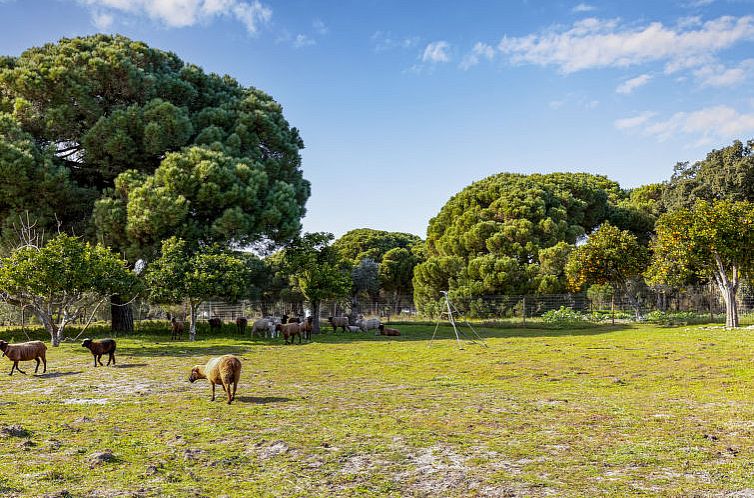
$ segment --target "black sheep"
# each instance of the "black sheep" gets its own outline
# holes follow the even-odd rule
[[[111,360],[114,366],[116,364],[115,357],[116,344],[115,340],[109,338],[98,340],[94,340],[87,338],[82,343],[82,347],[88,348],[92,353],[94,357],[94,365],[96,368],[99,361],[99,365],[104,366],[101,361],[101,357],[105,354],[109,354],[108,365],[109,367]]]

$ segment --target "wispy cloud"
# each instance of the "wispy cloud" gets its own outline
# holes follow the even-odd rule
[[[642,75],[629,79],[620,84],[616,89],[616,92],[622,94],[630,94],[636,89],[648,83],[652,78],[649,74],[643,74]]]
[[[451,60],[449,53],[450,47],[449,43],[445,41],[437,41],[428,44],[423,51],[421,58],[422,62],[441,63],[445,63]]]
[[[574,7],[573,6],[572,12],[579,13],[590,12],[596,10],[596,7],[586,3],[579,3],[579,4]]]
[[[98,27],[113,24],[116,15],[126,15],[138,17],[147,17],[172,28],[188,27],[201,23],[209,22],[218,17],[229,17],[243,24],[249,34],[257,34],[261,26],[269,22],[272,16],[272,9],[258,0],[247,1],[235,0],[78,0],[91,9],[93,23]]]
[[[626,67],[654,61],[664,61],[669,72],[685,67],[694,67],[709,61],[710,56],[741,41],[754,39],[754,16],[739,17],[724,16],[694,27],[682,26],[668,27],[659,22],[653,22],[643,27],[623,26],[617,19],[607,20],[592,18],[580,20],[568,28],[554,28],[540,33],[519,37],[503,37],[497,48],[515,64],[532,64],[544,66],[554,66],[564,73],[572,73],[581,70],[604,67]]]
[[[638,127],[646,123],[653,117],[656,115],[656,112],[646,111],[635,116],[616,120],[614,123],[615,128],[622,130],[626,130]]]
[[[316,19],[312,22],[312,26],[315,32],[319,35],[325,35],[329,33],[329,29],[327,25],[320,19]]]
[[[104,12],[92,12],[92,22],[95,27],[101,31],[107,31],[111,28],[114,21],[114,18],[112,14]],[[0,0],[1,4],[2,0]]]
[[[738,85],[744,82],[751,74],[754,69],[754,59],[746,59],[734,67],[727,67],[721,64],[713,64],[704,66],[694,71],[694,75],[703,87],[730,87]]]
[[[663,120],[652,120],[657,113],[648,112],[632,117],[617,120],[613,123],[617,129],[624,130],[637,129],[646,135],[655,137],[660,142],[675,138],[690,138],[695,146],[702,146],[717,142],[725,142],[743,136],[749,135],[754,132],[754,113],[742,113],[728,105],[718,105],[704,108],[689,112],[678,112]]]
[[[460,69],[466,70],[478,64],[482,59],[491,60],[495,57],[495,49],[491,46],[481,42],[477,42],[470,53],[466,54],[459,65]]]
[[[311,46],[316,44],[316,41],[310,37],[304,34],[298,34],[293,41],[293,48],[301,48]]]
[[[371,41],[373,45],[373,50],[378,53],[398,49],[411,49],[417,47],[420,41],[420,38],[416,36],[396,36],[389,32],[381,31],[376,31],[371,37]]]

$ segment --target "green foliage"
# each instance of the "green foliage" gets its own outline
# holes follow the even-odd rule
[[[351,271],[351,276],[353,284],[354,295],[358,295],[363,293],[371,297],[378,295],[380,287],[379,270],[379,265],[373,260],[369,258],[363,258]]]
[[[589,317],[586,315],[569,307],[562,306],[556,310],[550,310],[542,314],[542,321],[547,324],[556,328],[571,328],[586,325],[590,323]]]
[[[441,290],[466,289],[470,295],[501,294],[520,295],[541,292],[562,292],[565,287],[563,265],[570,248],[578,239],[618,213],[617,203],[625,199],[627,194],[606,177],[577,173],[563,173],[526,175],[501,173],[472,184],[451,198],[429,224],[426,248],[427,260],[416,268],[414,280],[415,300],[419,307],[437,298]]]
[[[298,232],[310,184],[302,178],[300,149],[304,147],[297,130],[284,119],[281,106],[265,93],[251,87],[243,87],[230,77],[206,73],[199,67],[184,63],[177,55],[155,49],[122,36],[96,35],[69,39],[29,49],[16,58],[4,58],[0,66],[0,183],[8,183],[9,195],[0,204],[0,223],[7,227],[23,205],[38,220],[40,228],[60,228],[92,236],[126,254],[133,264],[138,257],[156,257],[162,240],[171,236],[183,237],[194,247],[219,243],[231,246],[266,239],[285,241]],[[51,195],[44,195],[56,182],[60,188]]]
[[[646,268],[649,260],[649,254],[648,249],[639,243],[633,234],[625,230],[621,230],[606,222],[590,235],[586,243],[576,248],[570,255],[565,268],[569,287],[572,291],[577,292],[587,283],[604,285],[609,284],[616,287],[625,289],[628,280],[641,275]]]
[[[0,286],[8,301],[14,304],[28,306],[50,333],[54,345],[58,344],[68,323],[82,317],[87,307],[92,306],[114,294],[125,296],[134,294],[140,285],[137,276],[127,268],[125,261],[105,247],[82,242],[76,238],[61,233],[41,247],[26,245],[15,250],[7,257],[0,259]]]
[[[689,311],[665,312],[657,310],[648,313],[645,317],[647,322],[654,323],[665,326],[673,326],[703,323],[709,322],[709,314],[700,314]]]
[[[414,235],[406,233],[385,231],[364,228],[348,231],[333,243],[333,247],[343,259],[355,265],[365,258],[371,259],[380,264],[385,256],[391,249],[400,248],[409,250],[414,246],[421,243],[421,239]]]
[[[695,277],[714,280],[726,304],[726,326],[733,327],[738,326],[736,295],[742,275],[750,275],[754,269],[754,253],[751,249],[754,245],[754,204],[746,201],[719,201],[715,202],[699,201],[691,208],[685,208],[663,214],[657,222],[657,235],[652,244],[653,259],[646,273],[649,284],[679,286]]]
[[[412,293],[413,289],[412,282],[414,269],[418,263],[419,259],[414,252],[408,249],[400,247],[395,247],[385,253],[379,266],[379,277],[380,287],[386,291],[397,294],[406,293]]]
[[[243,256],[225,251],[218,247],[209,247],[196,252],[190,251],[186,242],[174,237],[163,242],[161,257],[149,265],[145,277],[150,293],[150,297],[153,302],[176,303],[186,299],[196,306],[207,299],[215,298],[233,301],[246,296],[246,289],[253,275],[248,260]]]
[[[351,287],[351,280],[347,267],[331,244],[333,237],[330,233],[308,233],[293,241],[284,251],[282,263],[282,268],[285,274],[289,277],[292,287],[300,292],[306,300],[315,308],[323,299],[342,298],[348,295]]]
[[[700,200],[710,201],[721,200],[754,202],[754,141],[748,141],[744,144],[736,139],[732,145],[709,152],[704,160],[693,163],[678,163],[671,179],[666,185],[663,195],[663,201],[669,210],[692,207]]]

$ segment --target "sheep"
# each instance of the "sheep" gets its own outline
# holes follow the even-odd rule
[[[281,318],[281,323],[288,323],[288,320],[289,318],[287,314],[283,314]]]
[[[391,336],[401,336],[400,332],[396,329],[391,328],[387,328],[382,324],[380,324],[378,328],[379,332],[380,330],[380,335]]]
[[[197,365],[192,368],[189,380],[192,383],[199,379],[208,379],[212,388],[212,394],[211,401],[215,401],[215,388],[216,384],[220,384],[227,395],[227,404],[231,404],[235,397],[241,372],[241,363],[239,359],[232,355],[224,355],[209,360],[205,365]]]
[[[378,328],[380,324],[379,320],[374,318],[370,319],[365,319],[361,318],[363,319],[357,320],[356,324],[362,331],[366,332],[369,330]]]
[[[358,326],[352,325],[350,325],[347,327],[350,332],[358,332],[361,330]]]
[[[222,327],[222,320],[218,317],[213,317],[208,320],[208,321],[210,328],[211,331],[219,331]]]
[[[331,315],[328,319],[333,328],[333,332],[336,332],[338,327],[342,327],[344,333],[349,325],[349,321],[348,317],[343,316],[339,316],[333,317]]]
[[[103,366],[101,359],[102,355],[107,354],[110,356],[107,364],[109,367],[111,360],[114,366],[116,363],[115,356],[116,344],[115,340],[109,338],[98,340],[93,340],[89,338],[86,338],[81,345],[89,349],[94,357],[94,366],[97,367],[98,365]]]
[[[304,322],[300,326],[304,336],[304,340],[310,341],[313,328],[313,316],[308,316]]]
[[[279,317],[271,316],[267,316],[263,318],[265,318],[270,324],[268,328],[270,338],[276,338],[277,336],[276,325],[279,323],[286,323]]]
[[[251,336],[254,337],[259,333],[260,333],[262,337],[265,337],[267,332],[271,329],[272,325],[270,323],[267,319],[262,318],[262,319],[257,320],[253,323],[251,332]]]
[[[184,332],[184,323],[176,321],[175,317],[171,318],[171,323],[172,331],[171,340],[176,339],[180,339],[180,335]]]
[[[240,335],[244,335],[248,322],[247,318],[243,317],[237,317],[236,319],[236,323],[238,331]]]
[[[0,351],[4,351],[2,356],[6,356],[14,363],[9,375],[13,374],[14,369],[23,374],[27,374],[18,367],[18,361],[27,361],[36,360],[35,375],[38,371],[40,363],[40,359],[43,363],[43,373],[46,373],[46,347],[44,343],[40,341],[33,341],[15,344],[10,344],[3,340],[0,340]]]
[[[299,340],[299,344],[301,344],[301,339],[302,325],[298,323],[289,323],[287,324],[277,324],[275,328],[277,332],[282,332],[285,344],[289,344],[289,337],[290,339],[290,344],[293,344],[294,338],[298,335]]]
[[[293,316],[295,317],[290,317],[287,321],[288,324],[295,323],[301,323],[301,318],[297,316]]]

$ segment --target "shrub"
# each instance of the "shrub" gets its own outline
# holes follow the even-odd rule
[[[564,328],[576,326],[582,326],[590,324],[588,316],[569,307],[561,306],[560,309],[547,311],[541,316],[544,323],[560,328]]]

